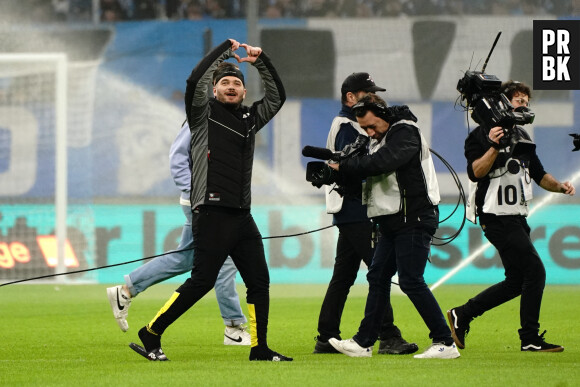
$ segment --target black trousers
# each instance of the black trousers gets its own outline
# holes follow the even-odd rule
[[[194,259],[191,275],[159,312],[149,325],[149,329],[160,335],[171,324],[213,288],[219,272],[226,258],[231,256],[247,288],[247,299],[252,340],[251,346],[267,345],[267,331],[269,308],[269,274],[261,235],[249,210],[245,210],[208,206],[201,206],[193,212],[192,221],[194,252]]]
[[[520,319],[521,327],[518,332],[521,340],[537,337],[539,330],[539,317],[546,276],[545,268],[530,238],[530,229],[524,216],[487,216],[480,218],[480,223],[486,237],[498,251],[505,270],[505,280],[488,288],[471,299],[465,305],[464,310],[468,316],[476,317],[516,297],[521,295],[520,306]]]
[[[338,225],[339,233],[334,269],[320,312],[318,323],[319,340],[324,342],[331,338],[341,339],[340,323],[345,304],[351,287],[355,282],[361,261],[370,267],[374,251],[371,245],[372,222],[365,222],[344,224]],[[386,305],[379,336],[381,340],[395,336],[401,336],[401,332],[394,324],[393,311],[389,300]]]

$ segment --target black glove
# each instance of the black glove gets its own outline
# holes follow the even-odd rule
[[[337,181],[338,176],[338,172],[331,168],[325,163],[320,163],[318,167],[315,171],[311,171],[310,175],[308,176],[307,180],[311,182],[313,186],[319,188],[323,185],[329,185]]]

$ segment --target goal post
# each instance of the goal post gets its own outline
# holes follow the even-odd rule
[[[18,181],[22,176],[23,167],[26,175],[26,167],[18,166],[17,154],[27,151],[22,148],[39,141],[30,136],[27,141],[18,141],[18,130],[27,125],[26,118],[31,113],[29,126],[34,125],[36,120],[44,120],[46,116],[52,117],[54,128],[54,233],[56,244],[53,249],[46,248],[45,254],[56,256],[44,256],[51,261],[55,273],[62,273],[66,271],[65,256],[67,244],[67,218],[68,196],[67,190],[68,160],[67,146],[68,66],[67,53],[2,53],[0,57],[0,112],[0,127],[9,132],[4,141],[0,141],[1,151],[10,153],[10,159],[6,161],[5,171],[0,171],[0,186],[4,187],[17,186],[12,190],[6,188],[0,192],[0,198],[6,204],[17,204],[22,202],[19,198],[26,193],[25,188],[33,183],[34,177],[25,176],[24,187],[19,187]],[[2,244],[0,267],[9,268],[18,261],[30,260],[30,251],[24,242],[11,240]],[[40,118],[35,116],[35,99],[43,104],[51,105],[53,113]],[[53,92],[43,96],[33,95],[41,93],[53,82]],[[32,91],[19,89],[19,84],[26,83],[28,77]],[[37,131],[33,129],[23,133],[33,134]],[[29,251],[26,257],[25,247]],[[19,115],[23,117],[21,122]],[[30,162],[35,162],[34,158]]]

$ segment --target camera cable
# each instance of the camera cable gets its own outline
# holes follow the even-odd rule
[[[192,250],[193,247],[180,250],[172,250],[159,254],[124,262],[80,270],[71,271],[28,278],[12,281],[4,283],[0,283],[0,287],[6,286],[29,281],[56,277],[61,276],[77,274],[82,273],[115,267],[138,262],[147,260],[178,252],[182,252]],[[299,233],[274,236],[262,237],[261,240],[300,236],[321,231],[329,228],[336,227],[332,223],[331,225],[320,228]]]
[[[458,209],[461,202],[463,206],[463,217],[460,225],[456,232],[446,237],[438,237],[434,236],[433,238],[441,242],[433,243],[434,246],[442,246],[451,243],[460,233],[464,227],[466,219],[466,198],[464,190],[458,175],[449,162],[442,157],[442,156],[432,149],[430,147],[430,151],[446,166],[450,173],[458,189],[458,199],[455,207],[451,213],[444,219],[438,222],[440,224],[446,221],[452,217]]]
[[[459,235],[465,224],[466,216],[466,202],[464,190],[459,178],[456,172],[450,164],[442,156],[432,149],[429,150],[440,159],[443,164],[448,168],[458,189],[459,193],[458,200],[451,214],[438,223],[440,224],[446,221],[452,217],[458,209],[460,204],[463,203],[464,213],[462,221],[460,226],[456,232],[447,237],[433,237],[441,242],[432,244],[436,246],[441,246],[450,243]],[[22,279],[0,284],[0,287],[35,280],[51,278],[61,276],[83,273],[120,266],[143,261],[178,252],[188,251],[194,248],[188,248],[180,250],[173,250],[159,254],[119,263],[101,266],[87,269],[64,272]],[[325,230],[334,227],[334,225],[330,225],[324,227],[300,233],[263,237],[262,240],[300,236]]]

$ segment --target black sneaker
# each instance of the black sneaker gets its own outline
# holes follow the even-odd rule
[[[458,348],[463,349],[465,348],[465,339],[470,329],[470,323],[474,318],[468,318],[463,315],[460,308],[457,308],[453,308],[447,311],[447,316],[450,326],[452,336]]]
[[[321,354],[340,353],[327,341],[322,341],[318,338],[320,337],[315,337],[316,345],[315,343],[315,348],[313,352],[315,354]]]
[[[560,345],[551,344],[545,342],[544,337],[546,330],[544,332],[533,339],[527,340],[521,342],[521,351],[547,352],[564,352],[564,347]]]
[[[148,331],[147,327],[143,327],[139,330],[138,335],[142,343],[144,348],[149,352],[153,351],[153,350],[161,347],[161,336],[153,334]]]
[[[292,361],[294,358],[287,357],[276,352],[266,347],[255,346],[251,348],[249,359],[251,361]]]
[[[396,336],[380,341],[379,347],[378,354],[411,354],[418,351],[418,345],[414,343],[410,343],[408,342],[400,336]]]
[[[142,356],[146,358],[151,361],[167,361],[169,360],[166,356],[161,348],[154,349],[153,351],[148,351],[144,348],[141,346],[135,343],[131,343],[130,342],[129,347]]]

